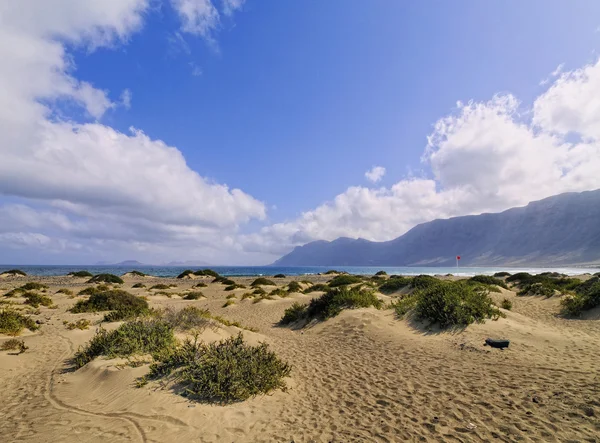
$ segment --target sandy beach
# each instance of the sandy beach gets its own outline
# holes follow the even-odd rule
[[[248,289],[224,290],[224,285],[205,280],[125,276],[121,289],[147,298],[153,308],[197,306],[242,325],[245,329],[221,325],[205,330],[201,338],[208,341],[230,337],[241,331],[249,343],[267,342],[274,352],[293,367],[285,390],[226,406],[207,405],[186,399],[159,382],[137,388],[136,379],[148,372],[148,364],[132,367],[123,359],[96,359],[74,372],[69,365],[70,356],[94,336],[104,313],[73,314],[67,311],[81,297],[55,293],[61,287],[75,292],[90,286],[83,277],[25,277],[0,279],[1,294],[31,281],[45,283],[56,308],[28,309],[41,328],[21,335],[28,349],[22,353],[0,350],[0,381],[2,388],[0,442],[17,442],[266,442],[533,441],[600,442],[600,307],[589,311],[579,320],[558,317],[560,297],[518,296],[509,289],[489,294],[496,301],[508,298],[514,305],[505,318],[445,332],[410,319],[397,319],[391,309],[364,308],[344,311],[337,317],[300,329],[277,326],[285,310],[295,302],[305,303],[323,293],[295,294],[270,300],[239,299]],[[165,291],[170,294],[186,293],[201,280],[208,285],[201,289],[206,298],[188,301],[177,295],[157,295],[147,289],[154,284],[178,285]],[[510,338],[510,348],[503,350],[483,346],[486,337]],[[292,280],[329,281],[330,275],[274,279],[280,288]],[[87,318],[92,324],[88,330],[67,329],[65,323]],[[254,278],[232,278],[236,283],[248,286]],[[22,308],[19,297],[3,298]],[[224,307],[228,295],[235,294],[234,304]],[[120,326],[118,322],[103,324],[108,330]],[[387,302],[394,296],[378,294]],[[0,344],[11,337],[0,335]],[[141,282],[147,288],[131,288]]]

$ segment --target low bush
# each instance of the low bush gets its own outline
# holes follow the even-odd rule
[[[25,344],[23,340],[21,340],[13,338],[5,341],[0,345],[0,350],[5,351],[14,350],[18,350],[19,354],[25,352],[28,348]]]
[[[132,285],[132,288],[146,288],[146,285],[142,283],[134,283],[136,284]]]
[[[20,287],[21,290],[25,291],[40,290],[40,291],[47,290],[48,286],[44,284],[36,282],[28,282]]]
[[[202,269],[204,270],[196,271],[194,274],[198,276],[206,276],[219,277],[219,274],[216,272],[210,269]]]
[[[18,276],[16,275],[23,276],[27,276],[27,275],[24,271],[17,269],[10,269],[12,270],[5,271],[1,273],[0,274],[1,275],[7,275]]]
[[[398,318],[402,318],[409,312],[414,309],[418,299],[415,295],[406,295],[393,302],[392,302],[391,306],[394,310]]]
[[[87,330],[91,324],[90,320],[84,319],[80,319],[73,323],[67,322],[66,327],[66,328],[70,330],[78,329],[83,330]]]
[[[179,310],[168,307],[161,314],[161,318],[171,326],[175,331],[182,331],[195,330],[200,332],[210,325],[211,319],[210,311],[193,306],[188,306]]]
[[[412,278],[410,283],[410,287],[414,289],[422,290],[427,289],[440,283],[441,281],[432,276],[426,275],[419,275]]]
[[[194,271],[190,269],[188,269],[179,274],[176,278],[181,279],[186,277],[190,275],[194,275]]]
[[[47,307],[53,306],[52,298],[33,292],[25,292],[22,296],[26,299],[24,303],[33,307],[37,308],[41,305]]]
[[[69,272],[67,275],[75,277],[84,278],[88,278],[93,277],[93,274],[88,271],[84,270],[81,271]]]
[[[204,298],[204,294],[200,291],[191,291],[184,295],[183,298],[185,300],[197,300],[201,298]]]
[[[0,311],[0,333],[15,336],[20,334],[23,329],[28,329],[31,331],[35,331],[40,327],[29,317],[25,316],[18,312],[12,309],[4,309]]]
[[[220,276],[218,276],[214,278],[213,283],[220,283],[228,286],[237,284],[232,280],[228,278]]]
[[[323,273],[325,275],[340,274],[344,274],[344,272],[342,272],[335,270],[329,270]]]
[[[235,300],[231,299],[228,300],[224,303],[222,307],[225,308],[227,307],[235,304]]]
[[[287,277],[283,274],[277,274],[272,277],[274,278],[283,278]]]
[[[167,351],[175,346],[176,342],[171,325],[162,320],[156,319],[140,319],[124,323],[118,329],[109,332],[101,327],[87,345],[79,348],[73,358],[76,368],[80,368],[98,356],[105,356],[109,358],[128,357],[132,355],[149,354],[156,356]]]
[[[502,272],[496,272],[493,276],[498,278],[505,277],[509,277],[511,275],[510,273],[505,271],[500,271]]]
[[[506,298],[504,298],[501,303],[501,306],[503,309],[510,310],[512,309],[512,301]]]
[[[140,271],[134,270],[130,271],[129,274],[140,277],[144,277],[149,276],[145,273]]]
[[[527,295],[530,296],[543,296],[547,298],[552,297],[555,293],[555,286],[547,282],[541,282],[537,283],[533,283],[525,285],[518,293],[518,295],[523,296]]]
[[[69,289],[65,288],[62,288],[56,291],[57,294],[64,294],[69,296],[73,295],[73,291]]]
[[[100,274],[96,275],[89,279],[87,283],[102,283],[119,284],[123,284],[124,282],[121,278],[113,274],[103,273],[104,274]]]
[[[226,296],[226,299],[233,299],[237,298],[236,294],[230,294]]]
[[[108,291],[100,292],[93,294],[86,300],[79,300],[69,311],[73,313],[93,312],[106,311],[113,311],[105,315],[104,321],[116,321],[134,318],[138,316],[151,314],[148,303],[144,298],[135,296],[123,290],[110,290]]]
[[[574,294],[568,295],[561,300],[563,314],[570,316],[580,316],[585,311],[600,306],[600,281],[596,280],[591,284],[587,285],[583,288],[578,288]]]
[[[265,300],[274,300],[274,296],[269,293],[270,294],[265,294],[267,293],[259,295],[255,297],[254,296],[253,304],[259,303],[260,301]]]
[[[224,290],[227,291],[231,291],[237,289],[245,289],[246,287],[246,286],[238,284],[228,285]]]
[[[151,290],[165,290],[170,289],[170,286],[165,284],[155,284],[148,289]]]
[[[242,401],[260,394],[266,394],[277,389],[285,389],[285,377],[289,376],[292,367],[282,361],[269,349],[267,343],[262,343],[257,346],[248,345],[243,341],[243,337],[240,333],[237,337],[232,337],[216,343],[206,344],[193,340],[187,340],[159,362],[151,365],[149,377],[153,379],[168,377],[183,388],[184,395],[200,401],[223,404]]]
[[[291,281],[287,286],[287,292],[292,293],[298,293],[302,292],[302,288],[300,284],[296,281]]]
[[[412,280],[410,278],[399,276],[401,277],[396,277],[390,278],[382,283],[379,287],[379,291],[385,294],[389,294],[397,291],[410,285]]]
[[[306,304],[302,304],[295,302],[292,306],[286,309],[283,316],[280,321],[279,324],[283,325],[287,325],[293,323],[302,319],[306,318],[308,305]]]
[[[256,279],[251,283],[251,286],[255,287],[256,286],[266,285],[269,286],[276,286],[276,282],[275,284],[273,281],[263,277],[260,277]]]
[[[243,294],[242,293],[241,300],[244,300],[250,298],[254,298],[255,295],[253,293],[247,292]]]
[[[306,294],[319,291],[320,292],[324,292],[330,289],[328,285],[326,284],[316,284],[309,287],[302,292]]]
[[[381,271],[376,272],[375,275],[378,276],[384,276],[388,275],[386,271],[381,270]]]
[[[269,296],[275,296],[286,297],[289,295],[288,291],[287,291],[282,288],[276,288],[269,293]]]
[[[362,277],[355,275],[343,274],[345,275],[339,275],[335,277],[328,282],[328,286],[332,288],[342,286],[353,284],[357,283],[362,282]]]
[[[92,295],[102,291],[97,288],[92,286],[83,289],[80,291],[79,291],[77,295]]]
[[[24,292],[26,291],[21,288],[15,288],[4,294],[5,297],[12,297],[19,296]]]
[[[200,288],[207,287],[206,283],[202,282],[200,282],[192,286],[192,288]]]
[[[481,323],[488,319],[496,319],[503,315],[494,304],[486,291],[480,291],[462,282],[439,282],[415,293],[416,300],[415,311],[417,318],[439,324],[443,328],[453,326],[466,326],[475,322]]]
[[[474,282],[475,282],[487,285],[493,285],[501,287],[505,289],[508,289],[508,287],[504,281],[498,278],[486,275],[477,275],[470,278],[469,281]]]
[[[267,293],[263,288],[259,287],[253,290],[252,294],[257,295],[265,295]]]
[[[309,304],[306,312],[309,319],[317,318],[323,320],[337,316],[342,310],[366,307],[374,307],[378,309],[382,307],[382,302],[375,296],[373,292],[356,288],[332,288],[320,297],[311,300]]]

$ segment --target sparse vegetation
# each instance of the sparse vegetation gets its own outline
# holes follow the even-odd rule
[[[116,321],[134,318],[143,315],[148,315],[150,311],[147,301],[143,298],[135,296],[123,290],[111,290],[93,294],[86,300],[79,300],[69,311],[75,313],[107,311],[112,311],[104,316],[104,321]]]
[[[274,288],[269,294],[269,296],[273,297],[274,296],[286,297],[289,295],[288,291],[287,291],[282,288]]]
[[[283,278],[287,277],[283,274],[277,274],[272,277],[274,278]]]
[[[77,295],[92,295],[96,293],[101,292],[98,288],[92,286],[83,289],[80,291],[79,291]]]
[[[552,285],[547,282],[539,282],[525,285],[518,293],[518,295],[523,296],[527,295],[532,296],[543,296],[547,298],[551,297],[555,294],[555,290],[554,285]]]
[[[29,317],[25,316],[13,309],[8,308],[0,310],[0,333],[15,336],[20,334],[24,329],[28,329],[31,331],[35,331],[40,327]]]
[[[134,283],[136,284],[132,285],[132,288],[146,288],[146,285],[142,283]]]
[[[65,288],[62,288],[56,291],[57,294],[64,294],[70,296],[74,295],[73,294],[73,291],[69,289]]]
[[[227,295],[226,299],[235,299],[237,296],[234,294],[231,294]]]
[[[310,286],[302,292],[306,294],[313,292],[318,292],[316,291],[324,292],[330,289],[328,285],[326,284],[319,284],[321,283]]]
[[[204,282],[200,282],[192,286],[192,288],[200,288],[207,287],[207,286]]]
[[[0,350],[4,351],[17,350],[18,350],[20,354],[26,351],[28,348],[23,340],[15,339],[17,338],[13,338],[3,342],[0,346]]]
[[[509,299],[505,298],[504,298],[501,303],[501,306],[503,309],[510,310],[512,309],[512,303]]]
[[[159,353],[164,353],[175,346],[176,342],[171,325],[161,319],[139,319],[125,323],[115,330],[109,332],[101,327],[86,346],[79,348],[73,359],[76,368],[80,368],[98,356],[105,356],[110,358],[123,357],[139,354],[150,354],[156,357]]]
[[[375,275],[378,276],[384,276],[388,275],[386,271],[381,270],[381,271],[376,272]]]
[[[175,331],[182,331],[195,330],[199,332],[203,331],[206,327],[210,325],[211,316],[209,311],[193,306],[188,306],[179,310],[168,307],[161,314],[161,318],[170,325]]]
[[[292,293],[298,293],[302,292],[302,288],[300,284],[297,281],[293,281],[289,283],[287,287],[287,292]]]
[[[228,300],[224,303],[222,307],[225,308],[227,307],[235,304],[235,300],[231,299]]]
[[[273,281],[263,277],[259,277],[252,282],[251,285],[253,287],[264,285],[269,286],[276,286],[276,282],[275,284]]]
[[[259,287],[253,290],[252,294],[257,295],[263,295],[267,293],[263,288]]]
[[[329,270],[323,273],[325,275],[340,274],[344,274],[344,272],[342,272],[335,270]]]
[[[148,275],[145,273],[140,271],[134,270],[131,271],[127,273],[138,277],[145,277]]]
[[[22,296],[26,299],[24,303],[33,307],[37,308],[41,305],[47,307],[53,306],[52,298],[33,292],[25,292]]]
[[[149,290],[165,290],[170,289],[170,286],[165,284],[159,283],[160,284],[156,284],[150,287]]]
[[[237,284],[232,280],[228,278],[220,276],[218,276],[211,282],[216,283],[218,283],[217,282],[228,286]]]
[[[0,274],[1,275],[20,276],[27,276],[27,274],[23,271],[19,269],[10,269],[12,270],[5,271],[1,273]]]
[[[575,291],[576,294],[568,295],[561,300],[563,314],[570,316],[580,316],[585,311],[600,306],[600,278],[594,277],[578,287]]]
[[[389,294],[397,291],[410,285],[411,283],[411,279],[406,277],[399,276],[397,277],[391,277],[384,282],[378,287],[379,291],[385,294]]]
[[[419,275],[412,278],[410,283],[410,287],[414,289],[421,290],[427,289],[440,283],[442,281],[428,275]]]
[[[354,275],[345,274],[343,275],[339,275],[335,277],[328,282],[328,286],[332,288],[342,286],[358,283],[362,281],[362,277]]]
[[[123,284],[124,282],[121,278],[113,274],[105,273],[101,274],[96,275],[89,279],[87,283],[102,283],[119,284]]]
[[[188,270],[185,270],[176,277],[176,278],[180,279],[188,277],[190,275],[194,275],[194,271],[190,269],[186,269]]]
[[[246,287],[246,286],[239,284],[228,285],[224,290],[227,291],[231,291],[237,289],[245,289]]]
[[[85,319],[81,319],[74,322],[67,322],[66,324],[66,328],[70,330],[78,329],[83,330],[87,330],[91,324],[90,320]]]
[[[36,290],[43,291],[48,289],[47,285],[36,282],[29,282],[18,288],[24,291],[29,291]]]
[[[418,299],[415,295],[405,295],[392,303],[391,306],[394,310],[398,318],[402,318],[415,307]]]
[[[201,298],[204,298],[204,294],[200,291],[191,291],[184,295],[183,298],[185,300],[197,300]]]
[[[305,318],[308,305],[295,302],[292,306],[286,309],[282,318],[279,323],[282,325],[287,325],[295,322]]]
[[[493,285],[501,287],[505,289],[508,289],[508,287],[504,281],[498,278],[486,275],[477,275],[470,278],[469,281],[474,282],[480,283],[486,285]]]
[[[82,270],[82,271],[69,272],[67,275],[80,278],[88,278],[93,277],[93,274],[86,270]]]
[[[240,333],[237,337],[232,337],[216,343],[206,344],[193,340],[187,340],[172,353],[151,366],[149,378],[155,379],[167,376],[182,387],[186,396],[200,401],[224,404],[245,400],[260,394],[266,394],[276,389],[285,389],[284,378],[290,374],[291,368],[288,364],[282,361],[269,349],[267,343],[262,343],[257,346],[248,345],[243,341],[243,337]]]

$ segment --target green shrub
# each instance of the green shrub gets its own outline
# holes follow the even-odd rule
[[[517,283],[530,283],[533,278],[535,280],[532,282],[538,282],[533,275],[530,274],[526,272],[520,272],[515,274],[511,275],[506,278],[506,282]]]
[[[377,276],[383,276],[387,275],[387,272],[382,270],[377,272],[374,274]]]
[[[323,273],[324,275],[339,274],[344,274],[344,272],[342,272],[335,270],[329,270]]]
[[[85,319],[80,319],[73,323],[71,323],[67,322],[66,327],[67,329],[72,330],[76,329],[85,330],[89,329],[89,327],[91,323],[89,320]]]
[[[302,288],[300,284],[297,281],[293,281],[289,283],[287,287],[287,292],[292,293],[298,293],[302,292]]]
[[[285,377],[289,376],[292,367],[282,361],[269,349],[267,343],[262,343],[257,346],[248,345],[243,341],[243,337],[240,333],[237,337],[228,338],[217,343],[205,344],[196,340],[187,340],[172,353],[150,367],[150,378],[159,378],[168,376],[182,388],[184,395],[200,401],[223,404],[242,401],[260,394],[266,394],[277,389],[285,389]]]
[[[500,279],[491,276],[483,275],[477,275],[470,278],[468,281],[481,283],[487,285],[494,285],[499,286],[503,288],[508,289],[508,287],[504,281]]]
[[[117,276],[112,274],[104,273],[105,274],[100,274],[96,275],[89,279],[87,283],[102,283],[119,284],[123,284],[124,282],[121,278]]]
[[[328,282],[328,286],[332,288],[352,284],[362,282],[362,277],[354,275],[343,274],[345,275],[339,275],[335,277]]]
[[[236,294],[230,294],[226,296],[226,299],[235,299],[237,297]]]
[[[272,277],[274,278],[283,278],[287,277],[283,274],[277,274]]]
[[[93,277],[93,274],[88,271],[84,270],[80,271],[72,272],[69,272],[67,275],[75,277],[84,278],[88,278]]]
[[[12,309],[2,309],[0,312],[0,333],[15,336],[20,334],[23,329],[28,329],[31,331],[35,331],[40,327],[29,317],[27,317]]]
[[[17,276],[15,275],[23,276],[27,276],[27,275],[24,271],[17,269],[10,269],[12,270],[5,271],[1,273],[0,274],[1,275],[10,275]]]
[[[262,294],[254,298],[253,303],[254,304],[258,303],[263,300],[274,300],[274,296],[269,293],[270,294],[265,294]]]
[[[241,300],[244,300],[250,298],[254,298],[254,294],[250,293],[251,292],[247,292],[243,294],[242,293]]]
[[[390,278],[384,282],[378,287],[379,291],[385,294],[390,294],[410,285],[411,283],[411,278],[403,277],[399,276],[401,277],[396,277]]]
[[[268,293],[262,288],[260,287],[257,288],[253,290],[252,294],[257,295],[264,295]]]
[[[194,271],[190,269],[188,269],[179,274],[176,278],[181,279],[186,277],[189,275],[194,275]]]
[[[256,286],[266,285],[269,286],[276,286],[276,282],[275,284],[273,281],[263,277],[260,277],[256,279],[251,283],[251,286],[255,287]]]
[[[24,292],[26,291],[21,288],[15,288],[10,291],[4,294],[5,297],[12,297],[19,296]]]
[[[563,314],[571,316],[580,316],[585,311],[600,306],[600,281],[596,281],[582,289],[579,289],[575,294],[564,297],[561,301]]]
[[[131,287],[134,288],[146,288],[146,285],[142,283],[136,283]]]
[[[304,294],[308,294],[308,293],[320,291],[320,292],[324,292],[330,289],[328,285],[326,284],[316,284],[314,285],[309,287],[303,291]]]
[[[56,291],[57,294],[64,294],[69,296],[73,295],[73,291],[69,289],[65,288],[62,288]]]
[[[104,321],[116,321],[133,318],[143,315],[148,315],[150,311],[148,303],[144,298],[137,297],[123,290],[111,290],[100,292],[93,294],[86,300],[79,300],[69,311],[75,313],[107,311],[113,311],[105,315]]]
[[[206,283],[202,282],[200,282],[192,286],[192,288],[200,288],[207,287]]]
[[[29,282],[19,288],[24,291],[40,290],[44,290],[49,289],[47,285],[36,282]]]
[[[323,320],[337,316],[342,310],[366,307],[374,307],[378,309],[382,307],[382,302],[376,297],[372,291],[368,291],[356,288],[332,288],[320,297],[311,300],[307,309],[307,317],[310,319],[317,318]]]
[[[416,304],[418,299],[416,295],[406,295],[392,303],[391,306],[394,310],[398,318],[403,318],[409,311],[413,310]]]
[[[206,327],[210,325],[211,316],[209,311],[193,306],[188,306],[179,310],[168,307],[161,314],[161,318],[171,326],[175,331],[186,331],[190,330],[203,331]]]
[[[206,276],[219,277],[219,274],[216,272],[210,269],[202,269],[204,270],[196,271],[194,274],[198,276]]]
[[[230,299],[228,300],[224,303],[222,307],[225,308],[227,307],[235,304],[235,301],[232,299]]]
[[[506,298],[504,298],[501,303],[501,306],[503,309],[510,310],[512,309],[512,301]]]
[[[36,308],[37,308],[41,305],[46,307],[50,307],[53,303],[51,298],[34,292],[27,292],[22,295],[26,299],[24,303]]]
[[[444,282],[438,281],[438,283],[417,292],[415,308],[417,318],[439,324],[443,328],[451,326],[466,326],[475,322],[482,323],[488,318],[497,319],[502,315],[486,292],[479,291],[469,285],[462,282]]]
[[[232,280],[228,278],[220,276],[218,276],[211,282],[215,283],[217,282],[228,286],[237,284]]]
[[[101,327],[86,346],[79,348],[73,359],[76,368],[80,368],[98,356],[105,356],[109,358],[124,357],[139,354],[151,354],[155,355],[162,353],[175,346],[176,342],[171,325],[162,320],[154,319],[140,319],[124,323],[117,329],[109,332]]]
[[[306,318],[308,305],[306,304],[301,304],[296,301],[293,305],[285,310],[284,314],[279,323],[282,325],[287,325],[293,323],[302,319]]]
[[[412,278],[410,283],[410,287],[414,289],[422,290],[427,289],[440,283],[441,281],[431,276],[427,275],[419,275]]]
[[[165,284],[156,284],[149,288],[149,290],[165,290],[170,289],[170,286]]]
[[[243,289],[247,288],[243,285],[237,284],[227,286],[224,290],[227,291],[231,291],[237,289]]]
[[[282,288],[276,288],[269,293],[270,296],[275,296],[286,297],[289,295],[287,291]]]
[[[130,271],[129,274],[131,274],[135,276],[142,277],[146,277],[147,275],[147,274],[140,271],[134,270]]]
[[[532,296],[544,296],[547,298],[552,297],[555,293],[555,286],[548,282],[540,282],[538,283],[533,283],[525,285],[517,294],[521,296],[527,295]]]
[[[92,286],[93,287],[89,287],[85,288],[78,292],[78,295],[92,295],[102,291],[97,288]]]
[[[509,277],[511,275],[510,273],[505,271],[500,271],[502,272],[496,272],[493,276],[498,278],[499,277]]]
[[[5,351],[14,350],[18,350],[19,354],[25,352],[28,348],[23,340],[21,340],[13,338],[5,341],[0,345],[0,350]]]
[[[204,298],[204,294],[200,291],[192,291],[185,294],[186,295],[182,298],[185,300],[197,300],[201,298]]]

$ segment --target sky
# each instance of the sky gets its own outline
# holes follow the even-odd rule
[[[86,264],[134,259],[151,264],[190,260],[219,265],[263,265],[312,240],[332,240],[341,236],[379,241],[394,239],[417,224],[438,218],[499,211],[563,192],[600,189],[600,1],[561,2],[557,0],[420,2],[344,0],[319,1],[197,0],[0,0],[0,199],[0,264]]]

